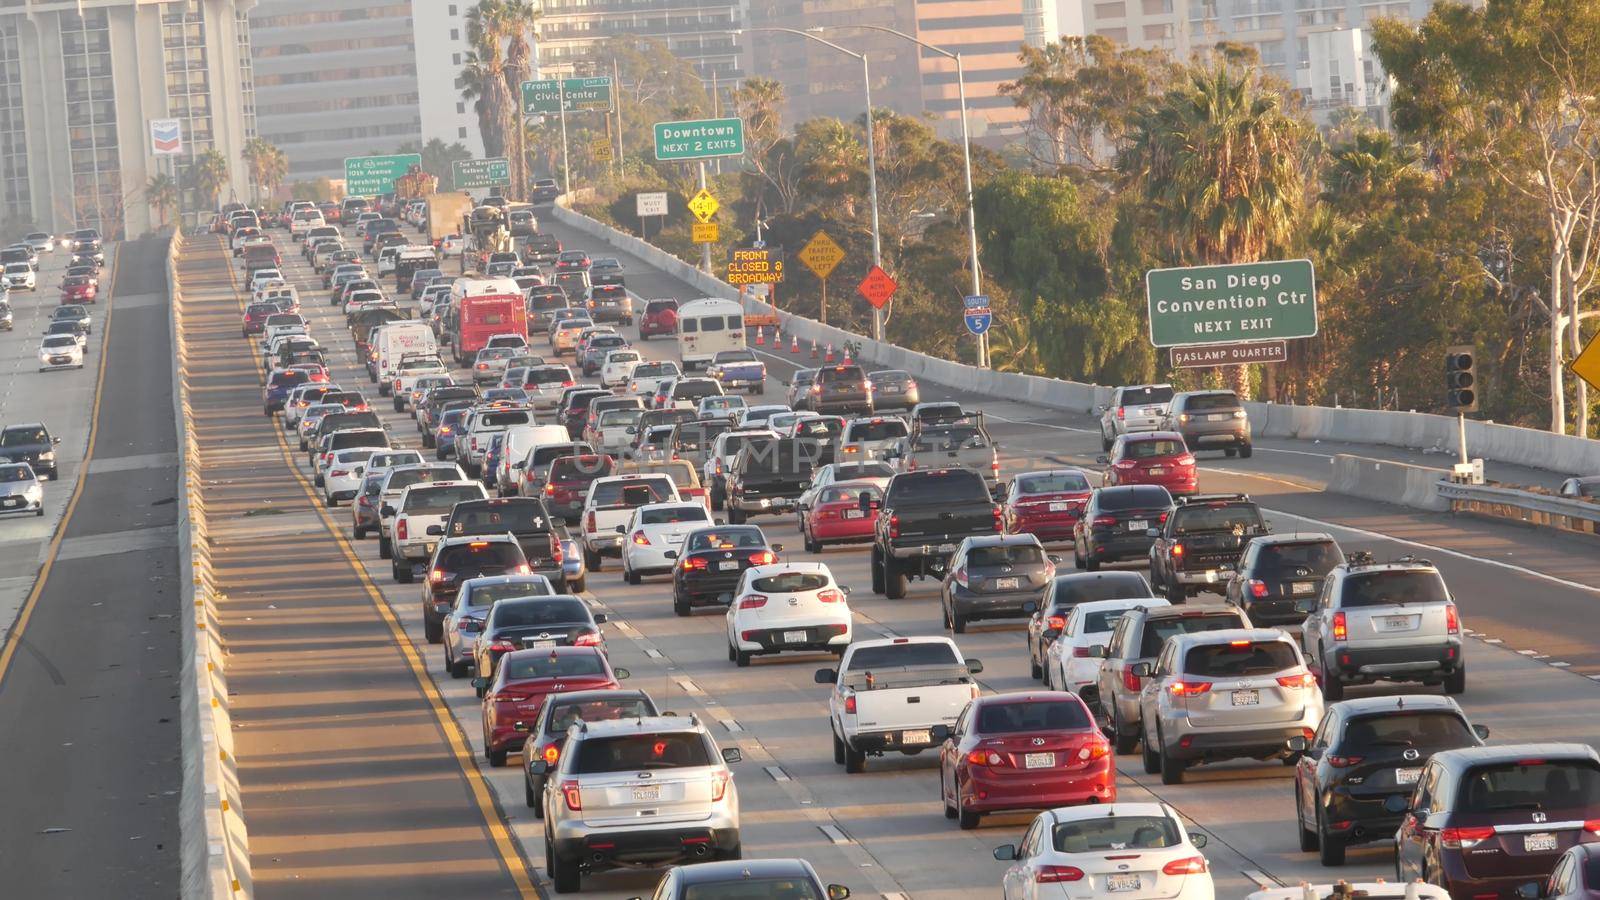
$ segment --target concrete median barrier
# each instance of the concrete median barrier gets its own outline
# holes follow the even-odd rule
[[[1345,454],[1338,454],[1333,457],[1332,472],[1326,491],[1431,511],[1444,511],[1450,509],[1450,502],[1438,494],[1438,484],[1448,476],[1441,470]]]

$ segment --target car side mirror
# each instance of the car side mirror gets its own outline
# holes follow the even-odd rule
[[[521,470],[526,467],[526,461],[522,460],[513,463],[511,468]]]
[[[872,507],[872,497],[866,492],[862,492],[858,497],[858,507],[862,513],[866,513],[870,511]]]
[[[671,560],[674,560],[678,558],[678,552],[673,550],[668,550],[663,552],[663,558]]]
[[[1296,601],[1295,606],[1295,611],[1308,614],[1315,610],[1317,603],[1315,599],[1308,598]]]
[[[630,426],[625,429],[625,433],[629,435],[634,435],[638,434],[638,429],[634,426]]]
[[[1107,646],[1102,644],[1092,645],[1088,650],[1088,654],[1090,658],[1104,659],[1107,658]]]
[[[430,536],[439,536],[444,534],[444,529],[442,525],[430,525],[425,529],[425,533]]]
[[[1307,748],[1307,740],[1302,736],[1297,735],[1288,739],[1286,743],[1287,749],[1294,752],[1304,752]]]
[[[1514,893],[1521,900],[1537,900],[1545,896],[1540,884],[1537,882],[1527,882],[1516,887]]]
[[[617,680],[621,681],[631,679],[631,672],[628,668],[618,667],[613,669],[613,673]]]
[[[547,774],[549,770],[549,765],[547,761],[543,759],[539,759],[534,761],[529,765],[529,769],[532,774],[539,775]]]
[[[1203,849],[1209,842],[1208,836],[1204,834],[1190,834],[1190,843],[1197,849]]]
[[[1146,536],[1153,538],[1159,538],[1161,534],[1160,530],[1156,528],[1146,528]]]
[[[61,444],[61,437],[52,437],[50,442],[54,445]]]
[[[726,592],[718,595],[718,602],[725,606],[731,605],[733,598],[732,593]]]
[[[1095,462],[1100,465],[1108,465],[1110,462],[1108,455],[1103,454],[1095,456]]]
[[[1479,739],[1483,740],[1487,740],[1491,730],[1486,726],[1479,724],[1472,725],[1472,730]]]
[[[606,613],[601,612],[593,613],[592,617],[596,624],[603,624],[608,621],[608,617]]]
[[[1410,801],[1409,796],[1400,794],[1391,794],[1385,800],[1383,804],[1384,809],[1388,812],[1394,814],[1404,813],[1409,809]]]
[[[952,736],[953,730],[948,724],[941,724],[930,727],[930,736],[933,741],[941,743],[948,739]]]
[[[1133,675],[1143,678],[1150,677],[1152,673],[1152,667],[1150,663],[1146,661],[1135,663],[1131,670]]]
[[[1034,601],[1026,601],[1022,607],[1022,612],[1026,615],[1030,615],[1037,611],[1039,605]]]
[[[981,661],[977,659],[969,659],[966,660],[966,666],[969,673],[975,675],[984,672],[984,667]]]
[[[735,747],[721,748],[721,757],[726,764],[736,764],[742,762],[743,758],[741,749]]]
[[[489,684],[489,679],[485,677],[474,677],[471,681],[471,685],[476,689],[486,689]]]
[[[995,848],[993,852],[993,857],[999,861],[1013,861],[1017,859],[1017,848],[1012,844],[1006,844]]]
[[[517,721],[513,723],[513,731],[526,734],[529,730],[529,727],[527,723],[522,721]]]
[[[819,668],[814,673],[814,683],[821,684],[835,684],[838,679],[838,674],[837,670],[830,668]]]
[[[847,596],[852,595],[853,589],[849,586],[840,586],[840,590]]]
[[[770,545],[770,549],[775,553],[783,553],[785,549],[784,545],[780,543],[775,543]]]
[[[380,509],[380,515],[387,517],[391,517],[396,515],[396,510],[391,504],[384,504]]]
[[[826,889],[828,900],[848,900],[851,896],[851,891],[849,887],[839,884],[828,884]]]

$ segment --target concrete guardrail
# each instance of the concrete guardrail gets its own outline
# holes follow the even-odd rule
[[[1450,508],[1449,502],[1440,495],[1438,490],[1445,473],[1436,469],[1346,454],[1336,454],[1333,460],[1327,491],[1416,508],[1443,512]]]
[[[169,244],[167,266],[170,311],[169,324],[173,350],[173,398],[179,455],[178,496],[179,571],[188,573],[182,586],[183,617],[180,715],[183,773],[180,800],[180,895],[183,900],[245,900],[254,896],[247,833],[241,806],[225,670],[226,654],[215,605],[219,595],[211,564],[198,446],[189,425],[192,418],[188,372],[189,353],[185,342],[177,260],[184,238],[177,232]]]
[[[1507,519],[1535,526],[1589,534],[1600,533],[1600,504],[1577,499],[1489,485],[1476,485],[1441,482],[1436,490],[1452,511],[1499,519]]]

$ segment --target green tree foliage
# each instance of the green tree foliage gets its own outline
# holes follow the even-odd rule
[[[461,142],[453,142],[449,144],[438,138],[432,138],[425,144],[420,145],[414,141],[402,143],[395,151],[401,154],[417,153],[421,159],[420,165],[423,170],[439,179],[438,190],[447,192],[455,190],[452,175],[454,161],[472,159],[471,151]]]

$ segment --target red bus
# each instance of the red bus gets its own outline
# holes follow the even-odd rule
[[[514,280],[509,278],[487,279],[458,278],[452,288],[452,312],[454,319],[451,336],[452,353],[458,365],[468,365],[493,335],[512,333],[527,337],[527,316],[523,292]]]

